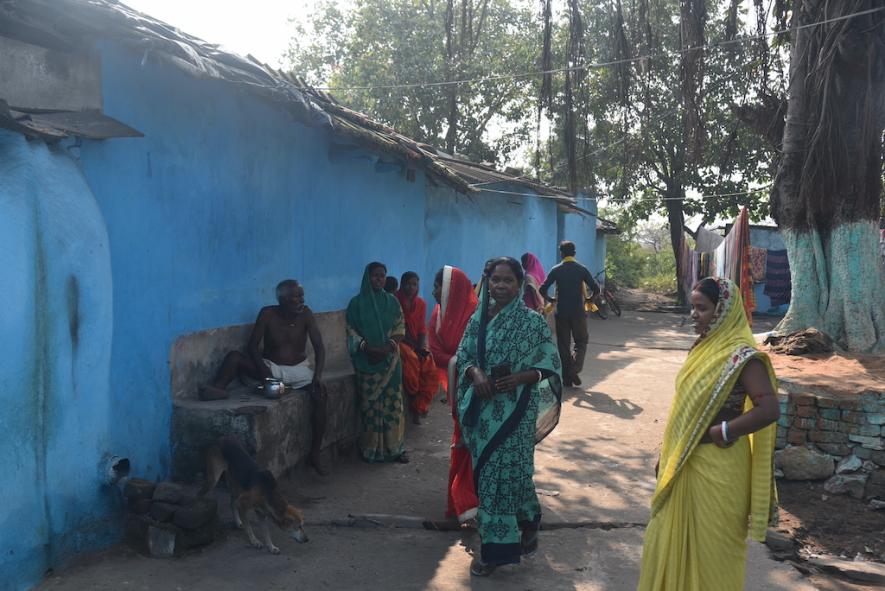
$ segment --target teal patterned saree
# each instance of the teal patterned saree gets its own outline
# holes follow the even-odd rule
[[[477,523],[482,542],[482,562],[495,565],[518,563],[521,555],[520,530],[536,531],[540,522],[541,512],[533,481],[534,465],[534,446],[551,432],[558,422],[561,403],[561,362],[547,323],[542,316],[526,307],[520,295],[488,321],[489,297],[487,286],[483,285],[480,304],[467,326],[458,351],[458,413],[463,436],[473,459],[474,475],[480,504],[477,515]],[[472,382],[464,375],[467,368],[475,365],[489,375],[493,366],[509,363],[512,373],[538,369],[544,378],[538,383],[524,386],[515,391],[496,393],[490,400],[484,400],[474,394]]]

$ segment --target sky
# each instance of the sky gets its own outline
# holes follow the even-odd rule
[[[274,67],[280,66],[280,57],[288,47],[294,28],[289,19],[306,19],[315,0],[250,0],[246,2],[225,2],[217,0],[123,0],[124,4],[176,27],[185,32],[209,42],[216,43],[235,53],[242,55],[251,54],[260,60]]]

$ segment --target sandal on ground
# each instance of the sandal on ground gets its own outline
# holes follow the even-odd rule
[[[523,530],[520,542],[521,548],[521,554],[524,556],[531,556],[538,550],[538,530]]]
[[[496,565],[488,564],[484,563],[480,558],[476,557],[472,561],[470,567],[470,574],[479,577],[485,577],[491,575],[496,569]]]
[[[404,453],[397,457],[395,461],[399,463],[406,464],[410,462],[410,460],[408,456]]]

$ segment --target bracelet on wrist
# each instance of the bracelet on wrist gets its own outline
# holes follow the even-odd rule
[[[723,440],[726,444],[730,443],[728,432],[728,425],[727,421],[723,420],[720,426]]]

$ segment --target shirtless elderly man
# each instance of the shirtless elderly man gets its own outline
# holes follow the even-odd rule
[[[257,380],[273,377],[282,380],[291,389],[306,388],[313,402],[312,425],[312,441],[309,462],[321,473],[325,472],[318,460],[326,424],[326,393],[322,378],[325,362],[324,344],[313,313],[306,305],[303,287],[296,280],[284,280],[276,287],[277,305],[263,307],[259,313],[247,346],[247,355],[237,351],[229,352],[212,381],[199,391],[202,400],[215,400],[229,397],[226,388],[234,378],[244,375]],[[315,352],[315,366],[313,370],[308,366],[306,349],[308,337]],[[258,348],[263,343],[263,352]]]

